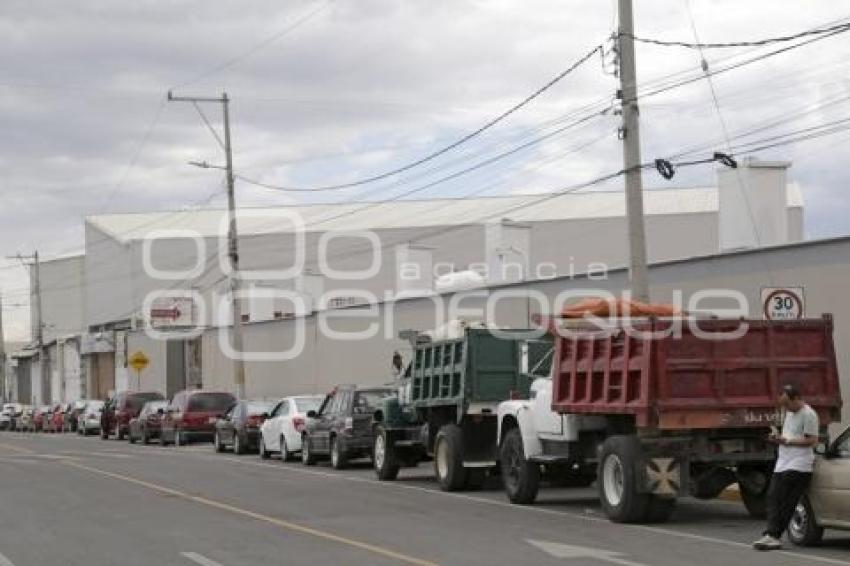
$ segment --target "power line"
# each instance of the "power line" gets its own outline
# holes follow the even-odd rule
[[[329,191],[340,190],[372,183],[385,179],[414,168],[437,158],[475,138],[490,129],[539,97],[597,54],[601,54],[603,50],[602,45],[597,45],[530,95],[476,129],[452,143],[410,163],[379,174],[344,183],[315,187],[311,189],[304,188],[299,190],[314,191]],[[282,187],[265,184],[266,188],[273,187],[278,190],[293,190],[295,187]],[[260,185],[256,180],[243,177],[242,181]]]
[[[232,67],[285,36],[295,31],[313,19],[330,6],[334,0],[328,0],[317,8],[307,13],[303,16],[295,20],[284,28],[237,55],[200,73],[189,79],[183,82],[173,86],[170,90],[176,90],[199,81],[223,70]]]
[[[716,43],[703,43],[698,40],[694,42],[676,41],[668,41],[642,37],[631,34],[627,34],[635,41],[648,44],[663,46],[680,47],[699,50],[706,49],[750,47],[756,47],[788,42],[807,37],[829,35],[850,31],[850,22],[831,26],[812,29],[789,35],[766,38],[758,40]]]

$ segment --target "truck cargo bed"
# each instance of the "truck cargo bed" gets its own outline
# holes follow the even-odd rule
[[[572,324],[565,333],[564,322],[559,318],[540,317],[555,337],[553,366],[553,410],[560,413],[632,416],[636,427],[666,430],[753,427],[765,427],[778,424],[780,417],[776,409],[777,394],[783,385],[792,384],[798,387],[806,401],[819,412],[822,425],[838,419],[841,403],[830,315],[822,318],[786,321],[702,319],[642,319],[629,321],[632,330],[665,333],[677,324],[681,326],[680,334],[651,339],[617,325],[603,333],[586,323]],[[722,333],[730,333],[746,324],[746,331],[730,339],[710,339]]]

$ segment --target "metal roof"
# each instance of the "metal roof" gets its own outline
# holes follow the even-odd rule
[[[504,218],[519,222],[531,222],[621,217],[625,216],[625,200],[623,190],[578,192],[560,195],[547,193],[474,198],[446,198],[422,200],[403,200],[381,203],[370,202],[347,203],[299,204],[282,207],[240,208],[238,222],[240,236],[293,231],[292,216],[296,216],[307,231],[341,231],[479,224]],[[182,230],[209,237],[226,233],[226,209],[205,209],[184,211],[97,215],[85,219],[89,224],[119,241],[125,242],[142,239],[157,230]],[[645,215],[664,215],[714,213],[718,212],[718,192],[716,187],[645,190],[644,195]],[[802,196],[797,185],[788,184],[788,207],[803,207]]]

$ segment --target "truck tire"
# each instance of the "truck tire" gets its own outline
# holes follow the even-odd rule
[[[540,478],[540,466],[525,459],[521,433],[519,428],[513,428],[507,432],[502,442],[500,453],[501,472],[504,489],[510,501],[516,504],[530,504],[534,502],[538,494]]]
[[[767,496],[770,484],[771,472],[767,469],[763,469],[751,467],[740,467],[738,471],[738,478],[739,490],[742,501],[750,516],[756,519],[765,519],[767,516]]]
[[[789,540],[794,544],[800,546],[810,546],[815,545],[821,542],[824,532],[824,528],[817,526],[816,517],[808,497],[804,495],[799,502],[790,522],[787,531]]]
[[[647,518],[650,495],[639,492],[638,485],[639,479],[635,469],[641,459],[641,448],[638,439],[633,436],[611,436],[603,443],[600,455],[597,486],[602,508],[610,520],[619,523],[633,523],[644,522]]]
[[[435,475],[442,491],[458,491],[466,488],[467,470],[463,465],[463,449],[462,430],[456,424],[449,424],[441,427],[435,438],[434,451],[434,459]]]
[[[397,455],[390,437],[386,430],[383,426],[378,425],[375,429],[375,439],[373,453],[373,463],[377,478],[381,481],[391,481],[396,479],[400,470],[400,466],[397,460]]]

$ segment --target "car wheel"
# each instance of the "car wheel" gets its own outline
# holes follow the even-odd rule
[[[124,440],[125,434],[123,430],[119,427],[117,427],[117,438],[120,442],[120,440]]]
[[[266,450],[264,438],[261,432],[258,444],[258,452],[261,460],[266,460],[270,458],[270,452]]]
[[[145,445],[146,445],[150,443],[150,438],[148,432],[146,428],[143,428],[141,434],[141,443]]]
[[[245,450],[243,442],[238,432],[234,431],[233,436],[233,454],[238,455],[244,454]]]
[[[338,470],[345,469],[348,463],[348,459],[345,453],[344,448],[336,436],[333,436],[330,441],[330,452],[331,464],[333,468]]]
[[[302,437],[302,446],[301,457],[303,465],[311,466],[316,464],[316,459],[312,452],[309,436],[305,434]]]
[[[280,435],[280,458],[282,462],[287,462],[292,460],[293,454],[289,451],[287,443],[284,435]]]
[[[160,435],[159,438],[159,442],[160,446],[166,446],[168,445],[167,441],[167,437],[165,431],[165,429],[161,429]]]
[[[102,427],[101,426],[100,436],[102,440],[107,440],[109,439],[109,435],[108,430]]]
[[[222,441],[218,432],[216,431],[214,435],[214,439],[213,443],[215,452],[220,453],[224,452],[224,445]]]
[[[175,447],[180,447],[184,445],[185,444],[185,440],[183,436],[183,434],[181,430],[175,428],[174,433],[174,443]]]
[[[130,444],[134,444],[136,443],[136,439],[132,433],[132,430],[129,430],[127,434],[127,439]]]
[[[821,542],[825,530],[817,525],[815,513],[807,496],[804,495],[801,499],[797,506],[787,529],[788,536],[792,543],[799,546],[808,546],[815,545]]]

